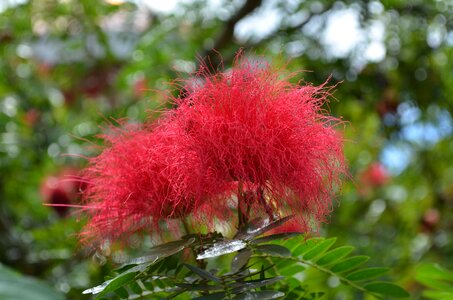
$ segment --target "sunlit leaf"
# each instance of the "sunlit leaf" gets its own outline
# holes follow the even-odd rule
[[[369,291],[383,295],[392,297],[397,298],[406,298],[410,296],[410,294],[402,288],[394,284],[387,282],[375,282],[364,285],[364,288]]]
[[[308,251],[303,255],[303,258],[307,260],[311,260],[322,254],[326,251],[336,242],[336,238],[331,238],[322,241],[317,244]]]
[[[102,284],[92,288],[83,291],[83,294],[99,294],[100,297],[108,292],[114,291],[119,288],[131,282],[135,277],[137,273],[138,272],[126,272],[112,279],[107,281]]]
[[[215,257],[235,252],[245,248],[247,245],[244,241],[235,239],[237,240],[220,241],[222,242],[215,243],[212,247],[211,247],[205,250],[197,256],[198,260]]]
[[[348,258],[340,262],[333,266],[330,270],[335,273],[340,273],[352,270],[359,267],[361,265],[365,263],[365,262],[369,260],[369,257],[365,256],[353,256],[355,257]]]
[[[316,261],[317,265],[323,266],[331,264],[336,262],[349,254],[355,248],[351,246],[342,246],[328,252],[323,255]]]
[[[380,276],[389,272],[389,268],[378,268],[374,267],[376,268],[368,268],[356,271],[349,274],[345,277],[345,278],[351,281],[358,281],[369,280]]]
[[[319,243],[323,241],[325,239],[321,238],[317,238],[319,237],[315,238],[312,238],[305,241],[301,244],[296,247],[292,252],[293,252],[293,256],[300,256],[309,251]]]

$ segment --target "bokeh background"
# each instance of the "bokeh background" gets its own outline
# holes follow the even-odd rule
[[[199,66],[201,58],[209,58],[213,70],[230,67],[237,51],[241,46],[250,57],[260,55],[273,64],[285,65],[289,71],[301,71],[295,78],[320,85],[331,76],[330,85],[337,85],[329,110],[345,120],[346,151],[351,177],[342,188],[330,223],[322,228],[321,235],[338,237],[340,243],[355,245],[357,253],[371,256],[371,264],[391,267],[393,279],[411,292],[413,299],[419,299],[424,287],[415,280],[417,266],[431,261],[453,270],[453,96],[453,3],[448,0],[347,0],[341,1],[287,0],[137,0],[133,1],[111,0],[0,0],[0,293],[8,300],[25,293],[24,299],[64,299],[89,299],[80,291],[102,282],[114,264],[127,254],[125,249],[110,247],[92,254],[78,244],[77,233],[85,221],[76,209],[44,206],[45,202],[77,204],[77,192],[84,188],[64,179],[77,173],[87,163],[82,157],[96,154],[97,135],[105,121],[126,118],[130,122],[143,122],[147,111],[167,106],[162,91],[179,92],[167,84],[178,78],[188,79]],[[311,276],[308,284],[331,289],[324,299],[372,299],[338,285],[338,280],[319,274]]]

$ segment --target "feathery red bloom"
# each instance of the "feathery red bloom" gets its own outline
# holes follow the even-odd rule
[[[263,214],[270,216],[285,214],[295,214],[301,228],[307,228],[325,220],[331,209],[332,195],[345,171],[342,147],[342,139],[333,127],[339,120],[324,114],[322,107],[328,94],[322,87],[292,85],[287,79],[280,79],[277,72],[261,64],[246,61],[235,66],[231,72],[206,77],[200,85],[187,90],[184,99],[178,102],[178,108],[166,114],[162,123],[154,128],[119,130],[105,136],[108,145],[98,157],[92,158],[84,175],[89,185],[83,197],[90,208],[92,217],[84,233],[88,238],[102,239],[106,238],[115,239],[126,237],[131,233],[144,229],[157,231],[159,222],[192,214],[196,221],[206,221],[206,225],[213,225],[216,218],[231,217],[232,203],[238,209],[251,216]]]
[[[188,94],[175,113],[175,121],[181,124],[199,148],[198,152],[203,154],[203,160],[213,168],[215,175],[227,181],[239,182],[243,191],[254,194],[250,203],[256,213],[261,207],[266,214],[292,213],[297,215],[298,219],[304,226],[313,225],[325,220],[327,215],[331,212],[331,197],[335,187],[340,183],[340,175],[345,173],[342,139],[333,127],[339,120],[325,114],[321,107],[325,103],[328,93],[322,87],[292,85],[287,79],[280,79],[279,74],[267,66],[249,61],[240,62],[229,72],[205,77],[204,85]],[[215,209],[225,212],[228,200],[223,203],[212,203],[210,210]],[[238,197],[243,197],[239,191]]]
[[[100,155],[90,160],[91,165],[85,170],[84,176],[89,184],[83,196],[87,203],[92,217],[83,234],[88,240],[117,239],[125,239],[132,233],[142,230],[158,231],[160,221],[185,216],[201,205],[206,197],[218,194],[217,188],[222,185],[212,184],[207,184],[210,173],[206,165],[193,149],[191,140],[175,124],[169,123],[158,127],[153,130],[149,129],[114,130],[112,134],[103,136],[109,144]]]

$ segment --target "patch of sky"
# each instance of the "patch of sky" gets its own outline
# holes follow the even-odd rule
[[[399,106],[398,111],[399,119],[401,126],[401,131],[399,136],[399,140],[389,142],[382,150],[380,158],[383,163],[389,170],[392,174],[396,175],[402,172],[411,162],[415,151],[419,148],[424,148],[431,147],[442,139],[449,138],[453,133],[453,120],[450,113],[446,110],[435,105],[429,106],[426,118],[422,118],[422,114],[420,109],[409,102],[404,102]]]

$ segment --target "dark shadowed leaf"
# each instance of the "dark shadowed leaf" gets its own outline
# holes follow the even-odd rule
[[[389,272],[389,268],[366,268],[368,269],[359,270],[351,273],[346,276],[345,278],[351,281],[360,281],[372,279],[380,276],[384,274]]]
[[[251,249],[247,248],[238,252],[238,253],[233,259],[231,263],[231,272],[235,273],[236,272],[240,270],[243,266],[247,264],[252,253]]]
[[[220,300],[224,299],[225,295],[225,292],[217,292],[219,293],[215,293],[198,297],[192,299],[195,300]]]
[[[123,287],[121,287],[115,290],[115,294],[121,298],[121,299],[125,299],[129,297],[128,291]]]
[[[177,286],[184,289],[188,291],[216,291],[223,290],[225,286],[217,285],[198,284],[194,283],[177,283],[176,286]]]
[[[274,283],[283,279],[285,278],[282,276],[278,276],[272,278],[248,281],[240,282],[235,283],[231,285],[235,290],[236,293],[249,290],[254,289],[268,285],[270,285]]]
[[[200,276],[201,278],[209,280],[216,282],[221,282],[220,278],[217,277],[207,271],[192,265],[186,264],[184,264],[185,266],[193,272]]]
[[[142,289],[139,284],[135,281],[133,282],[129,285],[129,286],[132,292],[136,294],[140,294],[142,293]]]
[[[250,240],[268,231],[278,227],[293,218],[293,216],[288,216],[277,220],[273,220],[273,221],[268,218],[262,218],[253,220],[242,230],[237,233],[235,237],[237,239],[246,240]]]
[[[366,290],[371,292],[380,294],[386,296],[388,296],[396,298],[406,298],[410,296],[410,294],[402,288],[394,284],[387,282],[375,282],[365,285],[364,287]]]
[[[291,252],[288,248],[278,245],[271,244],[267,244],[265,245],[260,245],[256,246],[256,250],[274,256],[290,257],[291,256]]]

